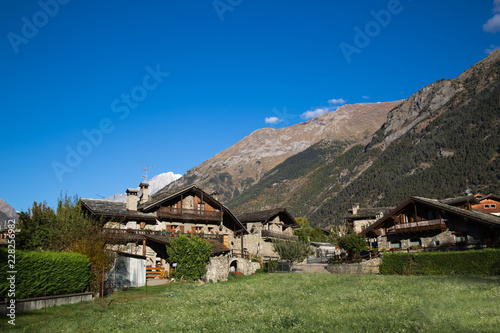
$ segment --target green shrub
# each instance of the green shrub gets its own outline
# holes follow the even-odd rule
[[[309,246],[303,242],[299,241],[287,240],[277,238],[272,240],[272,244],[275,252],[280,256],[280,259],[289,261],[292,263],[299,262],[303,260],[307,257],[309,250]]]
[[[88,286],[90,281],[90,264],[88,258],[81,254],[66,252],[48,252],[28,251],[16,250],[15,272],[15,279],[16,283],[15,298],[19,299],[23,298],[55,295],[75,293],[80,292]],[[7,249],[0,249],[0,295],[6,297],[9,291],[8,271],[12,271],[9,266]]]
[[[360,234],[351,233],[339,238],[338,243],[340,247],[348,252],[349,256],[353,256],[354,254],[359,253],[363,250],[367,249],[368,245],[366,241],[366,237],[364,235]]]
[[[278,261],[274,260],[271,260],[266,263],[266,266],[268,273],[269,271],[273,272],[277,270],[278,266]]]
[[[170,263],[178,263],[172,275],[178,279],[182,278],[189,281],[200,279],[206,272],[206,267],[211,255],[211,244],[198,236],[188,237],[184,235],[180,235],[179,237],[173,238],[170,242],[170,246],[166,247]]]
[[[483,250],[457,251],[420,253],[388,253],[384,254],[382,263],[380,266],[380,274],[386,274],[413,275],[482,275],[486,276],[493,275],[500,275],[500,249],[485,249]]]

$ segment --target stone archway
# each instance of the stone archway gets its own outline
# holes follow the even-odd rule
[[[234,260],[232,260],[229,267],[229,271],[232,272],[237,272],[238,270],[238,260],[236,259]]]

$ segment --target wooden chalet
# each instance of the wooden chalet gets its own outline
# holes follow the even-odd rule
[[[142,182],[138,189],[127,189],[127,202],[120,202],[98,199],[81,199],[82,206],[90,215],[103,220],[103,231],[115,245],[112,250],[140,254],[148,257],[148,265],[165,265],[167,257],[165,246],[169,244],[170,240],[182,234],[189,236],[197,235],[204,238],[212,244],[212,255],[226,254],[235,249],[242,251],[243,236],[249,233],[238,219],[227,207],[195,185],[188,186],[177,191],[160,193],[152,196],[148,194],[149,184]]]
[[[372,247],[398,250],[412,248],[417,249],[423,247],[439,247],[470,248],[497,245],[500,241],[500,217],[471,209],[474,200],[472,196],[467,197],[438,200],[419,197],[411,197],[389,213],[361,232],[369,238]]]
[[[500,216],[500,196],[493,194],[487,194],[489,195],[481,196],[477,197],[477,204],[472,205],[472,209],[473,209],[481,211],[495,215]]]

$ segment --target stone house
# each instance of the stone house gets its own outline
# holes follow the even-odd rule
[[[355,203],[352,208],[348,210],[348,214],[344,218],[345,225],[346,225],[350,228],[352,228],[355,233],[358,234],[381,218],[395,207],[387,207],[365,208],[360,208],[359,203]]]
[[[290,213],[284,208],[278,208],[269,210],[246,213],[237,217],[250,233],[244,236],[243,245],[244,250],[250,255],[257,256],[263,261],[271,259],[279,258],[279,256],[274,250],[272,243],[272,239],[278,238],[283,239],[298,240],[298,237],[293,234],[293,230],[300,227]]]
[[[391,249],[395,250],[412,248],[417,249],[423,247],[440,247],[445,246],[455,248],[473,248],[494,245],[500,243],[500,217],[471,209],[474,200],[472,196],[465,197],[440,200],[418,197],[411,197],[389,213],[361,232],[369,239],[371,246],[381,249]]]
[[[149,197],[149,184],[144,182],[139,185],[139,189],[127,188],[127,202],[120,202],[98,199],[81,199],[82,207],[92,216],[102,221],[103,231],[109,238],[111,245],[110,250],[145,256],[147,265],[169,268],[167,260],[166,246],[174,238],[182,234],[190,236],[195,235],[202,237],[212,244],[212,257],[228,256],[235,250],[242,252],[244,235],[249,233],[245,227],[232,212],[215,198],[195,185],[188,186],[174,192],[159,193]]]

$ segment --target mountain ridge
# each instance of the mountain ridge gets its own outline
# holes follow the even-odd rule
[[[277,166],[257,183],[227,203],[236,213],[285,206],[295,215],[309,218],[312,225],[342,224],[342,216],[353,203],[360,203],[366,207],[396,205],[411,195],[442,197],[459,195],[469,187],[474,191],[495,192],[500,190],[499,180],[496,175],[500,174],[500,118],[499,95],[500,51],[496,51],[487,58],[467,70],[455,79],[437,81],[422,88],[389,112],[385,123],[375,133],[368,144],[345,145],[339,149],[339,142],[330,143],[322,141],[293,156],[294,161],[288,160]],[[305,164],[308,169],[307,174],[301,170]],[[316,162],[307,164],[311,159]]]
[[[334,141],[343,141],[353,143],[369,140],[373,134],[385,120],[388,111],[397,105],[402,101],[393,102],[363,103],[340,106],[336,111],[320,115],[310,120],[291,126],[278,129],[268,128],[258,129],[235,144],[219,153],[201,164],[187,171],[185,175],[177,181],[170,184],[160,191],[171,191],[190,184],[197,184],[209,192],[214,191],[219,193],[221,200],[226,201],[236,196],[242,191],[258,181],[272,168],[292,156],[323,140]]]

